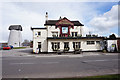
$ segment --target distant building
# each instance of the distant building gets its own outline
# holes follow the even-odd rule
[[[6,42],[2,42],[1,44],[0,42],[0,47],[4,47],[8,45],[8,43]]]
[[[14,47],[20,47],[21,45],[22,40],[22,36],[21,32],[22,30],[22,26],[20,25],[11,25],[9,28],[10,32],[8,41],[8,45],[12,45]]]
[[[71,52],[77,49],[82,49],[82,51],[99,51],[103,49],[102,47],[103,43],[103,39],[105,38],[101,37],[94,36],[90,37],[83,37],[83,29],[84,25],[80,23],[80,22],[76,20],[77,21],[72,21],[66,18],[67,17],[61,18],[61,16],[59,20],[48,20],[48,14],[46,14],[46,21],[44,25],[46,27],[42,28],[31,28],[31,29],[33,32],[33,52],[37,53],[42,52],[55,52],[59,50],[61,50]]]

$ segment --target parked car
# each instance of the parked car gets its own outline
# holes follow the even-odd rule
[[[12,48],[10,46],[7,46],[3,47],[3,50],[10,50]]]
[[[8,45],[12,48],[10,49],[13,49],[13,46],[12,45]]]

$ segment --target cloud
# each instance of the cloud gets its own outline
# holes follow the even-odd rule
[[[102,15],[99,15],[95,17],[91,20],[90,19],[89,25],[93,28],[94,32],[104,35],[102,34],[106,35],[104,34],[110,34],[111,30],[112,29],[116,27],[118,27],[118,5],[114,5],[111,9],[111,10],[107,12]],[[117,33],[117,29],[116,31],[113,31]]]
[[[32,40],[32,30],[31,32],[30,27],[34,26],[35,24],[37,27],[41,27],[45,26],[43,24],[45,20],[44,21],[44,16],[38,13],[30,11],[28,11],[23,8],[22,8],[10,3],[5,3],[3,9],[2,9],[3,11],[2,16],[4,16],[4,18],[2,18],[2,26],[0,30],[2,30],[2,32],[0,34],[1,35],[5,34],[5,36],[2,36],[2,39],[0,41],[7,41],[9,36],[9,32],[10,32],[8,29],[10,25],[15,25],[17,24],[22,25],[23,29],[22,33],[23,39],[23,40],[25,39]]]
[[[29,3],[10,3],[6,2],[8,3],[3,3],[4,6],[2,6],[2,12],[3,10],[2,14],[3,18],[2,16],[2,28],[4,28],[4,31],[2,33],[6,35],[0,40],[1,42],[1,40],[5,40],[7,41],[9,36],[9,32],[8,27],[11,25],[18,24],[22,25],[23,29],[22,33],[23,39],[23,40],[25,39],[32,40],[32,31],[30,29],[31,26],[44,27],[45,19],[45,12],[48,11],[48,19],[59,19],[60,16],[65,17],[66,17],[71,20],[80,20],[82,22],[84,21],[84,17],[82,16],[85,16],[87,14],[86,11],[91,11],[91,14],[87,15],[88,16],[92,14],[96,14],[96,13],[93,8],[91,8],[87,5],[86,4],[86,3],[57,3],[56,2],[52,3],[31,3],[33,2]],[[81,7],[82,7],[82,9],[78,9]],[[2,35],[1,32],[0,35]]]
[[[105,27],[106,24],[101,24],[102,23],[108,20],[108,23],[111,21],[112,23],[110,24],[114,25],[117,23],[115,23],[116,18],[113,12],[116,11],[114,8],[102,15],[98,15],[100,11],[95,9],[97,8],[95,7],[101,7],[101,4],[102,4],[103,5],[107,3],[99,4],[94,3],[94,5],[90,3],[77,2],[71,3],[63,2],[59,3],[55,2],[51,3],[50,1],[49,3],[43,2],[4,2],[2,6],[2,15],[0,17],[2,16],[2,26],[2,32],[0,32],[0,35],[3,35],[4,33],[4,36],[0,37],[0,41],[6,41],[8,40],[9,32],[8,27],[11,25],[18,24],[22,25],[23,29],[22,33],[23,39],[23,40],[25,39],[32,40],[32,31],[30,29],[31,26],[44,27],[45,19],[45,12],[48,12],[48,19],[59,19],[60,16],[65,17],[66,17],[71,20],[78,20],[86,26],[83,27],[84,31],[84,34],[90,32],[88,31],[97,32],[98,29],[104,28],[109,29]],[[109,16],[109,15],[112,15],[110,19]],[[110,26],[110,29],[113,27],[108,24]],[[113,11],[111,13],[111,10],[115,10]],[[102,26],[100,28],[99,24],[100,25]],[[88,21],[91,20],[90,22]],[[110,4],[109,6],[111,6]],[[98,21],[98,25],[97,23]],[[91,24],[91,28],[90,26]],[[89,25],[86,25],[87,24]],[[100,31],[99,32],[100,34]]]

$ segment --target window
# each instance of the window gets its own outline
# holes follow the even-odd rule
[[[77,36],[77,32],[75,32],[75,36]]]
[[[55,51],[59,50],[60,46],[60,43],[58,42],[52,42],[52,47],[53,51]]]
[[[100,41],[96,41],[96,44],[100,44]]]
[[[68,32],[68,27],[62,27],[62,32],[63,34],[67,34]]]
[[[72,32],[72,37],[76,37],[78,33],[76,32]]]
[[[80,49],[80,42],[73,42],[73,48],[76,49]]]
[[[58,37],[58,32],[52,32],[52,36],[54,37]]]
[[[38,32],[39,37],[41,34],[41,32]]]
[[[64,42],[64,50],[67,51],[69,50],[69,42]]]
[[[87,45],[91,45],[95,44],[95,41],[87,41]]]

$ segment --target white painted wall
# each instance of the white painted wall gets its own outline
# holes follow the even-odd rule
[[[81,49],[84,51],[89,51],[102,50],[101,46],[99,45],[101,44],[96,44],[96,41],[103,41],[100,39],[59,39],[61,40],[57,39],[58,40],[54,39],[49,39],[48,42],[48,52],[53,52],[51,42],[60,42],[60,49],[63,50],[64,48],[64,42],[69,42],[69,44],[70,50],[68,51],[74,51],[73,44],[73,42],[81,42]],[[95,44],[93,45],[87,45],[87,41],[95,41]]]
[[[47,43],[47,30],[45,29],[34,29],[33,32],[33,52],[36,52],[38,47],[38,42],[41,42],[41,52],[47,52],[47,46],[48,48]],[[38,37],[38,32],[41,32],[41,35],[39,36]]]
[[[74,29],[70,28],[70,35],[72,35],[72,32],[78,32],[78,35],[82,35],[82,26],[74,26]]]
[[[46,26],[47,28],[48,33],[48,37],[52,37],[52,32],[58,32],[58,37],[60,34],[60,29],[58,27],[56,30],[55,26]]]
[[[117,40],[107,40],[107,48],[109,52],[112,50],[112,44],[116,44],[116,48],[117,46]]]
[[[96,43],[96,41],[102,41],[102,39],[84,39],[81,43],[82,45],[81,46],[83,51],[91,51],[102,50],[102,46],[101,45]],[[87,45],[87,41],[95,41],[95,44]]]

